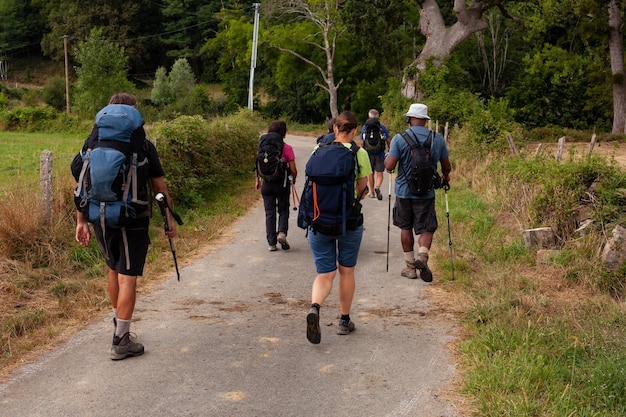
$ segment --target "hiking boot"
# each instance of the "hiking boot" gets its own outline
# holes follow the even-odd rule
[[[321,340],[321,332],[319,322],[319,311],[315,306],[311,306],[309,310],[306,318],[307,324],[307,338],[311,343],[315,344],[319,344]]]
[[[350,320],[350,321],[343,320],[339,320],[337,331],[338,336],[339,335],[346,335],[354,331],[355,327],[354,323]]]
[[[406,261],[406,266],[401,272],[401,276],[404,277],[411,279],[417,279],[418,277],[416,267],[414,262]]]
[[[281,232],[279,232],[278,237],[278,243],[280,243],[282,251],[283,250],[289,250],[290,248],[290,246],[287,241],[285,233]]]
[[[114,336],[113,343],[111,350],[111,360],[122,360],[129,357],[138,356],[144,354],[144,346],[131,340],[135,338],[134,333],[131,337],[131,333],[127,333],[121,338],[117,337],[119,336]]]
[[[268,248],[269,251],[277,251],[277,246],[275,245],[270,245]]]
[[[432,282],[433,278],[432,273],[427,264],[428,260],[428,254],[421,253],[416,257],[415,264],[416,268],[420,271],[420,275],[421,279],[425,282]]]
[[[383,198],[380,190],[377,186],[375,189],[376,198],[379,200],[383,200],[381,199]]]

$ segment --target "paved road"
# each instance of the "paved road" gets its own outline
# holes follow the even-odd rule
[[[309,304],[314,267],[303,230],[296,228],[295,211],[291,211],[289,239],[292,250],[268,252],[265,239],[263,207],[259,202],[229,230],[225,239],[206,256],[181,270],[181,283],[173,275],[151,294],[140,293],[132,328],[146,348],[145,355],[117,362],[109,359],[112,326],[108,317],[78,332],[66,345],[43,356],[39,362],[19,369],[7,382],[0,385],[0,416],[115,416],[127,414],[145,416],[370,416],[458,417],[460,413],[444,395],[456,372],[447,344],[454,340],[455,325],[431,306],[427,290],[430,284],[399,277],[402,261],[398,230],[391,225],[390,272],[385,272],[387,232],[388,187],[385,181],[383,201],[368,198],[364,201],[365,231],[357,271],[357,288],[351,316],[358,329],[348,336],[335,335],[338,314],[337,285],[321,310],[322,342],[318,345],[309,344],[305,336],[305,317]],[[288,143],[293,143],[301,173],[314,139],[288,135]]]

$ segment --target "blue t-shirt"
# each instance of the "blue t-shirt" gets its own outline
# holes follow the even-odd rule
[[[382,123],[380,124],[381,130],[381,134],[383,141],[387,141],[389,137],[389,133],[386,127]],[[362,129],[360,137],[362,143],[365,139],[365,134],[367,126],[364,124],[362,127]],[[377,155],[384,156],[385,154],[384,147],[383,150],[377,154],[371,154],[372,155]],[[369,151],[368,150],[368,154],[370,154]]]
[[[405,199],[431,199],[435,197],[435,193],[434,189],[424,196],[416,196],[410,193],[408,182],[408,178],[410,174],[410,165],[411,161],[410,152],[410,147],[405,140],[400,134],[396,134],[391,141],[389,155],[398,159],[398,174],[395,183],[395,193],[397,197]],[[435,132],[431,147],[433,167],[437,171],[437,166],[441,159],[449,158],[449,153],[443,136]],[[430,130],[423,126],[413,126],[407,131],[412,139],[418,138],[421,145],[427,140]]]

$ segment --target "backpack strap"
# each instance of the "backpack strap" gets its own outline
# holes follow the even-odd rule
[[[88,168],[91,150],[89,147],[86,151],[81,170],[79,176],[78,181],[78,185],[75,190],[74,197],[80,197],[81,191],[86,190],[88,185],[87,182],[86,172]],[[83,192],[84,195],[80,203],[80,208],[84,207],[87,203],[87,192]]]
[[[424,142],[423,146],[429,149],[429,151],[432,150],[432,141],[434,137],[434,133],[431,129],[427,138],[428,139]]]
[[[359,146],[354,142],[356,141],[352,140],[350,146],[350,150],[353,154],[353,156],[355,160],[356,168],[356,172],[358,172],[360,174],[361,169],[359,163],[357,155],[359,148]]]
[[[426,141],[422,145],[417,138],[417,136],[414,140],[408,133],[410,131],[404,131],[400,133],[400,134],[407,143],[411,148],[412,149],[414,149],[418,147],[426,147],[431,148],[432,146],[433,131],[429,129],[429,134]]]
[[[419,147],[419,142],[411,138],[407,132],[405,131],[404,131],[400,133],[401,137],[404,139],[411,149],[415,149],[415,148]]]
[[[357,171],[360,175],[360,167],[357,155],[359,147],[353,139],[350,144],[350,150],[355,161],[355,176],[354,180],[356,189],[356,183]],[[347,231],[347,211],[345,202],[348,200],[347,191],[344,187],[343,194],[344,192],[343,198],[344,200],[342,216],[342,236],[345,236]],[[351,206],[357,201],[353,194],[351,197],[352,201]]]

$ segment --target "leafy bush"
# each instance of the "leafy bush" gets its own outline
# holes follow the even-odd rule
[[[38,106],[41,102],[42,101],[42,97],[41,92],[37,89],[27,89],[22,95],[22,101],[25,105],[30,107],[34,107]]]
[[[158,123],[155,127],[153,137],[158,148],[170,191],[179,206],[190,207],[201,204],[209,198],[213,191],[229,186],[232,177],[240,177],[252,171],[259,132],[252,122],[248,111],[242,113],[224,118],[218,118],[208,121],[199,116],[181,116],[172,121]]]
[[[528,160],[517,158],[496,160],[489,168],[488,177],[497,182],[500,204],[509,204],[508,211],[521,213],[523,210],[515,209],[511,205],[528,204],[527,217],[520,219],[523,227],[551,227],[560,238],[564,241],[572,237],[574,230],[579,226],[577,220],[581,212],[587,213],[600,224],[613,224],[626,221],[626,175],[614,164],[608,163],[605,158],[595,157],[560,163],[551,158],[538,157]]]
[[[166,68],[162,67],[158,67],[155,75],[155,79],[152,91],[151,92],[151,100],[155,105],[159,106],[163,106],[167,104],[171,101],[171,94],[168,81]]]
[[[382,96],[382,109],[378,109],[381,113],[384,113],[383,117],[386,122],[386,126],[389,130],[390,134],[396,133],[407,129],[406,118],[402,115],[406,113],[411,103],[409,99],[405,98],[401,93],[401,80],[394,78],[388,80],[387,93]]]
[[[43,89],[42,96],[43,101],[57,110],[60,111],[64,110],[66,107],[66,94],[65,87],[66,89],[65,80],[63,77],[50,77],[46,82]]]
[[[53,120],[57,117],[57,113],[53,108],[39,107],[19,107],[17,108],[0,110],[0,128],[4,130],[20,130],[35,131],[44,130],[46,122]]]

